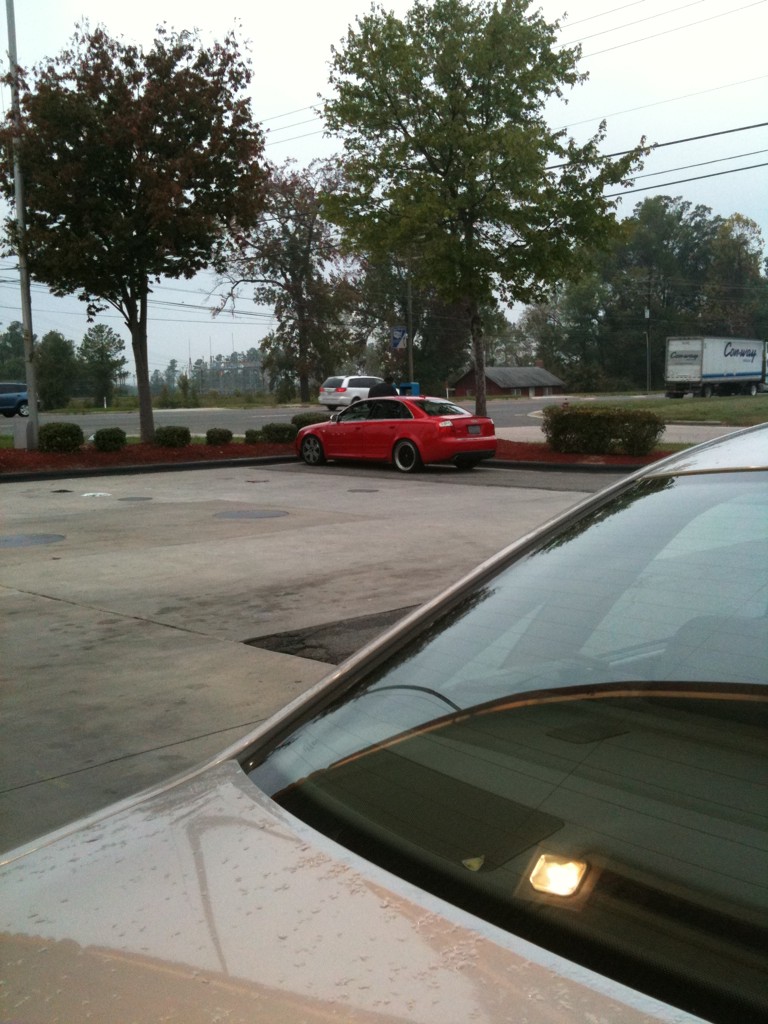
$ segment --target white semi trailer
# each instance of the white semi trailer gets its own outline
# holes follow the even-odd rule
[[[763,340],[735,338],[693,336],[668,338],[666,344],[665,377],[665,391],[668,398],[681,398],[688,393],[704,396],[738,394],[755,394],[765,385],[766,361],[766,344]]]

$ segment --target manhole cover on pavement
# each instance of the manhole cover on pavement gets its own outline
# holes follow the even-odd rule
[[[0,537],[0,547],[9,548],[53,544],[61,541],[65,539],[65,535],[43,534],[30,534],[28,535],[21,534]]]
[[[281,517],[289,515],[286,511],[270,510],[243,510],[239,511],[233,511],[217,513],[214,518],[221,519],[259,519]]]

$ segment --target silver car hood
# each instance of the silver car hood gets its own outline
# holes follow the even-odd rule
[[[434,898],[344,850],[284,812],[251,783],[235,761],[225,761],[4,856],[0,870],[0,927],[2,936],[3,1018],[18,1024],[61,1021],[134,1022],[309,1024],[315,1021],[507,1024],[632,1024],[696,1020],[532,946]]]

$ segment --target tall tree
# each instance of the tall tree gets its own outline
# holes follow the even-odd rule
[[[36,349],[38,397],[44,408],[51,409],[66,407],[74,393],[79,374],[79,369],[74,343],[66,338],[58,331],[50,331],[45,334]]]
[[[592,268],[580,278],[552,290],[547,306],[529,307],[519,324],[535,338],[538,355],[574,389],[646,385],[649,359],[652,385],[663,380],[665,341],[668,336],[717,334],[763,338],[768,328],[768,280],[762,271],[764,244],[757,225],[738,214],[723,219],[701,204],[695,206],[681,198],[663,195],[643,200],[622,223],[622,231],[604,257],[584,259]]]
[[[0,334],[0,376],[9,381],[24,381],[26,371],[24,349],[24,331],[22,323],[18,321],[12,321],[6,330]]]
[[[102,27],[92,30],[80,27],[69,49],[35,68],[31,86],[22,81],[21,100],[20,158],[24,173],[27,210],[26,241],[31,274],[58,295],[76,294],[87,303],[90,316],[110,305],[120,312],[129,330],[136,367],[142,440],[151,440],[154,432],[147,354],[148,302],[152,283],[164,277],[188,278],[209,265],[215,248],[233,218],[243,227],[253,223],[260,207],[264,173],[259,164],[264,137],[253,121],[245,90],[250,80],[250,66],[241,56],[236,36],[231,32],[220,42],[205,48],[195,32],[173,32],[161,26],[150,51],[109,37]],[[13,181],[3,163],[0,189],[13,202]],[[5,230],[16,245],[15,221],[8,219]],[[8,122],[0,138],[7,143],[15,128]]]
[[[508,302],[536,299],[545,284],[560,279],[573,268],[576,246],[587,237],[595,244],[607,239],[613,226],[613,202],[604,197],[605,188],[623,183],[639,161],[639,149],[615,160],[599,155],[606,126],[581,147],[561,131],[550,130],[543,115],[546,102],[585,78],[577,69],[579,48],[557,47],[557,23],[548,24],[539,12],[527,14],[528,0],[417,0],[402,21],[376,5],[349,30],[341,48],[333,50],[331,80],[336,95],[325,102],[326,126],[343,138],[348,186],[331,204],[337,218],[366,252],[394,252],[412,262],[414,276],[435,286],[445,302],[460,305],[472,344],[477,380],[477,412],[485,412],[485,371],[481,311],[497,292]]]
[[[739,214],[734,214],[719,224],[711,246],[711,258],[704,290],[706,295],[703,312],[708,326],[707,333],[756,338],[765,337],[768,330],[768,280],[762,271],[764,263],[764,242],[758,224]]]
[[[109,326],[102,324],[96,324],[87,330],[78,349],[77,354],[81,369],[81,379],[83,384],[88,387],[95,404],[111,402],[127,361],[122,354],[125,347],[122,338]]]
[[[172,391],[176,388],[177,380],[179,374],[178,361],[172,358],[164,372],[164,379],[168,389]]]
[[[355,295],[350,269],[341,254],[339,232],[327,219],[323,209],[323,195],[338,189],[338,170],[333,163],[315,162],[300,171],[289,162],[272,170],[262,217],[250,232],[239,224],[218,265],[229,290],[224,303],[234,302],[242,284],[254,285],[255,302],[274,306],[278,327],[265,342],[265,368],[280,375],[283,385],[292,372],[298,379],[301,402],[309,401],[311,383],[335,371],[346,358],[349,337],[345,320],[352,308]]]
[[[401,381],[409,380],[410,368],[407,354],[404,350],[391,351],[391,330],[393,326],[407,327],[412,348],[413,376],[423,389],[440,395],[453,377],[466,368],[470,350],[463,311],[459,305],[446,302],[433,286],[414,279],[409,266],[394,259],[388,261],[366,262],[359,290],[360,297],[356,321],[376,353],[376,372],[382,375],[390,373]],[[489,306],[482,309],[487,341],[488,331],[494,338],[503,318],[498,309]]]

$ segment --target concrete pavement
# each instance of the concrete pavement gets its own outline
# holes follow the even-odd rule
[[[325,675],[329,665],[248,645],[253,638],[405,608],[426,601],[489,555],[580,500],[589,489],[558,491],[550,483],[525,488],[505,486],[510,470],[482,468],[469,475],[438,467],[411,479],[385,467],[306,467],[297,462],[143,474],[0,483],[0,696],[0,849],[7,849],[167,777],[215,754]]]
[[[0,484],[0,621],[2,718],[0,722],[0,848],[7,849],[180,771],[219,751],[326,674],[328,665],[247,645],[255,637],[421,604],[500,547],[579,500],[581,493],[483,486],[448,467],[410,479],[385,468],[329,467],[314,470],[297,463]],[[482,469],[468,476],[495,481],[507,470]]]

